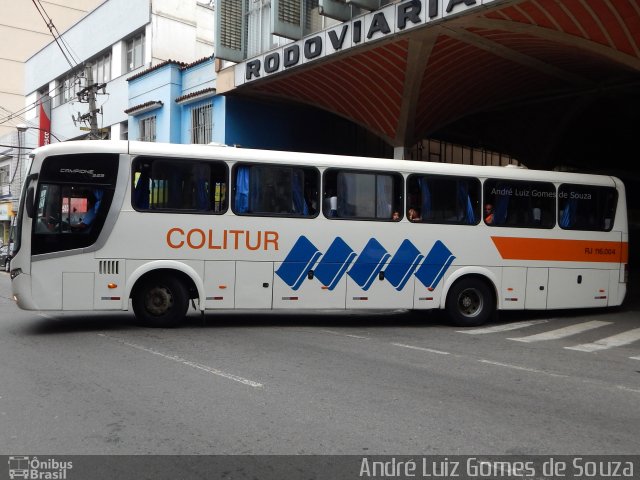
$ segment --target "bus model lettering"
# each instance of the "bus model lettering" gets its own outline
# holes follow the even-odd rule
[[[252,232],[248,230],[223,230],[217,235],[213,228],[205,230],[196,228],[186,231],[178,227],[174,227],[167,231],[166,239],[168,246],[175,249],[188,248],[197,250],[205,248],[211,250],[238,250],[245,248],[250,251],[263,250],[279,251],[279,236],[278,232],[270,231],[262,231]],[[244,243],[242,243],[242,237],[244,237]]]
[[[95,173],[94,170],[77,169],[61,168],[59,173],[81,174],[90,175],[95,178],[104,178],[105,174],[103,173]]]
[[[77,169],[61,168],[60,171],[62,173],[72,173],[89,174],[93,175],[94,174],[94,170]]]

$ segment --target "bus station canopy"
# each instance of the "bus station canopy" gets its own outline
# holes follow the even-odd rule
[[[471,1],[454,3],[476,7],[418,28],[409,28],[323,57],[288,70],[274,63],[287,60],[261,57],[264,67],[280,67],[276,73],[247,81],[242,76],[252,59],[237,65],[226,73],[235,75],[233,87],[227,93],[284,99],[311,105],[337,114],[365,127],[394,146],[410,146],[424,138],[439,136],[466,144],[472,138],[484,147],[507,151],[540,168],[549,168],[568,140],[616,134],[638,124],[640,80],[640,0],[499,0]],[[362,28],[384,19],[379,16],[395,7],[380,10],[379,15]],[[398,12],[388,20],[397,23]],[[426,10],[430,1],[423,0],[422,4]],[[325,49],[330,41],[325,34]],[[304,37],[299,43],[305,49]]]

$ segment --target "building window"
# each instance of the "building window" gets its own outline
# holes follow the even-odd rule
[[[54,106],[58,106],[77,99],[77,94],[83,87],[82,83],[83,83],[81,71],[77,70],[69,73],[57,79],[56,93],[54,99]]]
[[[10,183],[10,166],[8,164],[0,166],[0,184],[4,185]]]
[[[142,119],[140,122],[140,140],[145,141],[152,142],[156,142],[156,116],[152,116]]]
[[[128,122],[124,121],[126,122],[121,122],[120,127],[120,140],[128,140]]]
[[[145,37],[144,32],[127,40],[126,45],[127,54],[126,57],[127,61],[126,70],[128,72],[132,71],[140,67],[144,64],[144,59]]]
[[[105,83],[111,80],[111,55],[112,54],[108,53],[97,58],[91,62],[92,70],[92,78],[93,82],[98,83]]]
[[[213,124],[212,117],[212,104],[208,104],[197,106],[192,108],[191,113],[191,123],[192,127],[191,132],[191,143],[196,144],[209,144],[212,140],[212,128]]]

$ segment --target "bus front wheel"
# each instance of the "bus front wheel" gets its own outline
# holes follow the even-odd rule
[[[478,326],[485,323],[493,313],[495,308],[495,301],[494,296],[490,288],[485,281],[472,277],[468,277],[457,281],[451,288],[447,296],[446,305],[446,312],[454,325],[464,327]]]
[[[132,299],[132,305],[136,318],[145,325],[155,327],[174,327],[185,318],[188,307],[189,295],[186,287],[178,278],[168,275],[154,276],[144,280],[135,290]]]

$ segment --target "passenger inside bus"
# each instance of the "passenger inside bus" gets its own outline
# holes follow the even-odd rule
[[[422,219],[418,210],[414,208],[410,208],[408,211],[407,218],[408,216],[409,221],[416,222],[422,221]]]
[[[493,205],[489,203],[485,205],[484,209],[484,213],[485,223],[490,224],[492,224],[494,220],[494,216]]]
[[[89,192],[87,196],[87,210],[78,223],[72,224],[70,226],[72,231],[88,231],[94,220],[99,207],[100,201],[94,194],[95,193],[100,197],[102,192],[100,190],[93,193]]]

